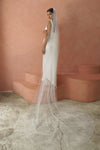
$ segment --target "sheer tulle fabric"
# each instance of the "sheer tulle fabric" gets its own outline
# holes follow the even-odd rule
[[[44,145],[48,145],[48,150],[51,148],[51,150],[67,150],[65,149],[71,150],[78,149],[82,144],[84,147],[84,144],[88,143],[90,138],[93,134],[94,128],[94,122],[93,120],[88,113],[81,109],[75,106],[66,107],[66,106],[63,102],[57,101],[57,95],[56,93],[57,89],[47,78],[45,81],[41,80],[40,85],[34,98],[35,101],[37,98],[38,103],[36,104],[31,105],[27,115],[27,119],[25,120],[30,119],[32,124],[32,125],[31,129],[27,129],[30,127],[25,124],[25,132],[29,130],[29,136],[27,133],[27,137],[29,137],[33,135],[33,142],[35,146],[36,150],[38,150],[39,146],[45,150],[46,150],[46,146],[45,148]]]

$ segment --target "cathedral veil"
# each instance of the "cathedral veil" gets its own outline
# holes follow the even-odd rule
[[[49,46],[53,47],[54,52],[53,56],[55,57],[53,62],[53,57],[51,61],[50,62],[55,63],[54,75],[52,78],[52,74],[49,70],[49,64],[48,67],[49,74],[48,78],[42,71],[42,76],[39,82],[39,85],[35,95],[33,99],[32,105],[31,103],[29,110],[28,109],[27,119],[31,120],[32,124],[27,126],[26,122],[24,128],[24,129],[29,131],[29,135],[26,135],[27,137],[30,136],[29,137],[34,135],[34,138],[31,139],[34,144],[34,150],[38,150],[39,147],[42,150],[47,150],[45,149],[52,150],[75,150],[76,147],[78,150],[78,146],[79,146],[88,142],[93,133],[94,129],[94,122],[93,120],[88,113],[81,109],[75,106],[66,108],[64,103],[60,102],[57,101],[57,65],[59,53],[59,30],[58,25],[57,16],[55,8],[53,8],[53,17],[51,35],[53,38],[48,41],[47,50],[48,52]],[[34,102],[38,102],[35,105]],[[50,65],[53,66],[54,64]]]
[[[36,133],[42,134],[45,135],[51,134],[51,123],[49,122],[49,118],[51,114],[53,115],[54,119],[57,119],[53,113],[54,113],[54,110],[57,113],[56,111],[59,111],[57,105],[57,87],[57,66],[59,50],[59,31],[58,27],[57,16],[55,8],[53,8],[53,15],[52,28],[51,33],[53,37],[52,41],[50,41],[52,46],[55,51],[55,56],[54,54],[55,59],[54,78],[53,82],[51,77],[50,80],[44,74],[44,72],[42,72],[42,76],[39,82],[39,86],[37,90],[33,99],[33,104],[35,100],[37,103],[35,107],[35,111],[34,122],[33,120]],[[40,122],[41,112],[44,120],[43,124],[40,124]],[[43,126],[45,127],[45,132],[42,130],[41,129],[40,131],[38,126],[40,126],[40,130],[42,125]],[[46,125],[47,127],[47,132],[46,129]],[[52,66],[54,65],[53,63]],[[48,129],[49,126],[49,131]],[[52,60],[51,61],[52,63]],[[50,72],[49,73],[50,75]]]

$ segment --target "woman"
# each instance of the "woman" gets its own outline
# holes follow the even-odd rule
[[[51,8],[47,10],[48,21],[48,25],[45,28],[44,35],[45,33],[45,38],[43,40],[43,46],[42,50],[43,56],[43,71],[42,80],[46,79],[50,81],[55,87],[56,85],[56,80],[57,74],[56,76],[57,70],[57,63],[58,59],[59,47],[59,40],[58,42],[59,38],[58,27],[57,18],[56,11],[52,8]]]
[[[30,120],[32,120],[31,136],[32,135],[33,135],[32,144],[34,144],[34,150],[40,149],[47,150],[75,150],[75,148],[78,150],[78,147],[83,144],[87,142],[88,142],[89,138],[92,136],[94,128],[94,123],[91,117],[85,111],[80,109],[77,107],[65,107],[64,103],[58,102],[57,99],[56,91],[57,87],[57,66],[59,50],[59,34],[57,18],[56,10],[54,8],[50,8],[47,10],[48,22],[48,23],[45,29],[45,31],[43,31],[44,35],[43,43],[42,47],[43,59],[43,66],[42,77],[40,81],[40,85],[35,96],[33,100],[37,101],[37,104],[34,104],[30,106],[29,114],[28,116]],[[26,131],[29,127],[27,125],[25,129]]]

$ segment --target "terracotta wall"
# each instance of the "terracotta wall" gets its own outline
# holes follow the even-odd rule
[[[36,73],[42,73],[42,54],[41,50],[42,36],[42,31],[47,23],[47,19],[46,10],[51,7],[56,8],[58,16],[59,27],[60,33],[60,49],[58,65],[58,73],[62,73],[77,72],[77,66],[81,64],[100,64],[100,5],[100,0],[64,0],[60,1],[60,0],[55,1],[47,0],[1,0],[0,3],[0,90],[12,90],[12,80],[18,80],[23,79],[25,72]]]

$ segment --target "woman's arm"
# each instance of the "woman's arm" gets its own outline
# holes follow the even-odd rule
[[[44,38],[43,36],[43,41],[44,41],[47,35],[47,30],[43,30],[43,34]]]
[[[48,22],[47,29],[48,30],[44,31],[45,37],[43,41],[42,53],[45,54],[45,49],[49,36],[51,28],[51,24],[50,19]]]
[[[48,21],[47,30],[45,36],[44,47],[46,46],[50,33],[51,28],[51,24],[50,20]]]

